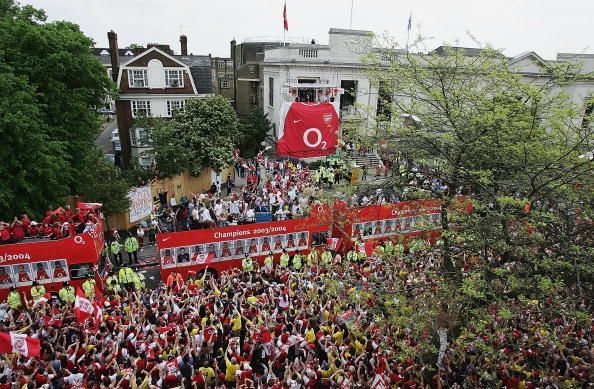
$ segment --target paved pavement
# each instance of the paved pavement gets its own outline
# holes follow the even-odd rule
[[[114,154],[113,145],[111,139],[112,134],[113,130],[117,128],[117,122],[114,118],[108,122],[102,125],[102,131],[96,139],[95,144],[103,150],[107,154]]]

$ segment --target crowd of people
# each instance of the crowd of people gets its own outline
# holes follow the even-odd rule
[[[39,222],[30,219],[27,214],[23,214],[14,218],[11,223],[0,221],[0,244],[8,244],[21,242],[28,238],[61,239],[70,236],[87,232],[93,229],[101,216],[96,211],[77,208],[73,210],[69,204],[54,210],[52,207],[48,208],[43,219]]]
[[[299,253],[287,260],[254,264],[213,277],[210,272],[190,274],[187,280],[173,272],[158,289],[146,290],[142,281],[123,275],[112,277],[104,295],[89,292],[87,296],[102,309],[102,314],[79,323],[73,310],[73,294],[67,292],[35,307],[2,305],[0,311],[1,331],[21,331],[41,341],[41,356],[4,355],[0,368],[0,387],[53,388],[331,388],[371,387],[381,381],[385,387],[412,388],[584,388],[592,381],[592,327],[565,316],[561,308],[552,313],[545,309],[546,304],[561,304],[562,299],[553,296],[551,301],[537,301],[526,307],[515,299],[489,305],[490,316],[481,322],[469,325],[462,334],[454,336],[439,311],[439,260],[429,250],[411,255],[401,254],[389,261],[352,251],[343,256],[325,251],[317,254]],[[427,359],[428,344],[441,345],[437,336],[427,329],[415,326],[411,317],[398,318],[406,311],[397,309],[400,303],[416,310],[414,317],[426,317],[434,326],[447,328],[449,341],[437,355]],[[500,314],[503,308],[512,313],[507,318]]]

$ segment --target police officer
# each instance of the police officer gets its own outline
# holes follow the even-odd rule
[[[307,259],[307,263],[309,267],[314,267],[317,265],[318,259],[318,253],[316,249],[314,248],[313,247],[309,253],[308,252]]]
[[[289,266],[289,262],[290,258],[288,253],[287,253],[286,249],[283,249],[283,252],[280,257],[280,261],[279,264],[281,268],[286,268]]]
[[[140,272],[138,267],[134,267],[134,276],[133,278],[134,286],[137,291],[141,291],[144,290],[145,286],[145,275]]]
[[[327,268],[330,264],[332,260],[332,255],[328,250],[324,250],[324,251],[321,256],[321,265],[325,268]]]
[[[301,256],[298,252],[294,255],[293,260],[293,269],[297,271],[300,271],[302,266],[302,260]]]
[[[138,260],[138,252],[139,244],[137,238],[130,234],[126,239],[124,243],[125,250],[128,256],[129,263],[132,264],[134,258],[134,262],[139,263]]]
[[[122,246],[117,239],[115,239],[111,242],[110,249],[110,250],[112,254],[114,264],[118,266],[121,266],[123,261],[122,259],[121,248]]]
[[[250,272],[254,270],[254,267],[252,258],[246,253],[242,261],[242,267],[244,272]]]
[[[108,291],[115,292],[119,292],[120,290],[119,280],[118,279],[114,272],[110,272],[108,277],[106,281],[106,287]]]
[[[125,288],[129,291],[133,290],[134,286],[134,273],[132,269],[128,266],[126,266],[119,269],[119,283]]]
[[[75,291],[74,287],[71,286],[68,281],[63,282],[63,286],[59,291],[59,296],[62,301],[68,303],[72,303],[74,302],[76,297],[75,295]]]
[[[264,259],[264,265],[267,272],[271,272],[273,270],[274,264],[273,255],[272,251],[270,251],[268,256]]]
[[[30,292],[32,298],[34,302],[38,300],[44,296],[45,294],[45,288],[44,286],[39,284],[38,281],[33,281],[33,285]]]
[[[10,292],[7,298],[7,301],[9,305],[12,309],[17,309],[21,307],[22,303],[21,297],[19,293],[16,288],[17,287],[11,286],[10,288]]]
[[[355,250],[354,249],[350,249],[352,250],[349,250],[346,256],[347,262],[353,263],[357,261],[357,254]]]
[[[87,274],[87,278],[83,284],[82,283],[82,288],[84,293],[88,298],[95,297],[95,282],[94,277],[92,273]]]

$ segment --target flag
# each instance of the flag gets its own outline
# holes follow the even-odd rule
[[[333,251],[337,251],[340,247],[343,241],[343,239],[335,238],[327,238],[327,249]]]
[[[99,328],[102,322],[103,318],[103,312],[100,306],[96,303],[95,303],[94,307],[95,311],[94,316],[94,324],[95,328]]]
[[[212,253],[207,253],[199,254],[195,255],[195,264],[199,265],[203,264],[206,265],[210,265],[215,256],[215,254],[211,252]]]
[[[288,31],[288,22],[287,15],[286,2],[285,0],[283,12],[284,28],[285,31]]]
[[[77,293],[75,301],[74,310],[76,316],[79,323],[82,323],[92,316],[94,310],[93,306],[89,300],[84,294],[80,288],[77,288]]]
[[[24,334],[13,332],[8,333],[0,332],[0,353],[19,353],[28,357],[35,357],[40,355],[40,340],[35,338],[30,337]]]
[[[412,10],[409,16],[408,25],[407,30],[410,31],[412,27]]]
[[[76,205],[76,207],[82,210],[94,210],[98,209],[102,207],[102,204],[100,203],[91,203],[81,202],[77,202]]]

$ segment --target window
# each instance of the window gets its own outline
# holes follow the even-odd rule
[[[269,106],[274,106],[274,79],[273,77],[269,77]]]
[[[354,106],[356,102],[357,90],[357,80],[341,80],[341,86],[344,90],[344,93],[340,97],[340,108],[342,109],[346,108],[350,106]]]
[[[139,147],[149,146],[148,138],[148,134],[145,128],[137,128],[137,143]]]
[[[88,275],[93,273],[93,268],[92,270],[93,265],[90,263],[83,263],[81,264],[74,264],[69,266],[70,276],[71,279],[83,279],[87,277]]]
[[[148,83],[147,70],[128,70],[129,84],[130,87],[147,87]]]
[[[133,117],[142,116],[150,116],[151,113],[150,108],[150,101],[146,100],[132,100],[132,111]]]
[[[181,70],[166,70],[165,72],[166,86],[169,87],[183,87],[183,71]]]
[[[231,80],[226,79],[222,79],[224,80],[221,80],[221,84],[220,84],[222,89],[227,89],[231,88]]]
[[[225,72],[223,71],[218,71],[217,73],[217,77],[220,78],[224,78],[225,76]]]
[[[251,104],[256,104],[257,97],[255,96],[257,95],[252,95],[251,94],[250,99]]]
[[[255,67],[256,69],[255,65],[249,65],[248,68],[248,70],[250,74],[254,74],[255,72]]]
[[[234,77],[234,73],[232,72],[227,72],[226,75],[227,78],[229,78],[233,79]]]
[[[149,157],[139,157],[139,165],[142,167],[150,167],[152,162],[152,159]]]
[[[185,105],[185,101],[183,100],[168,100],[167,103],[167,110],[168,116],[173,116],[176,110],[177,110],[184,107]]]

